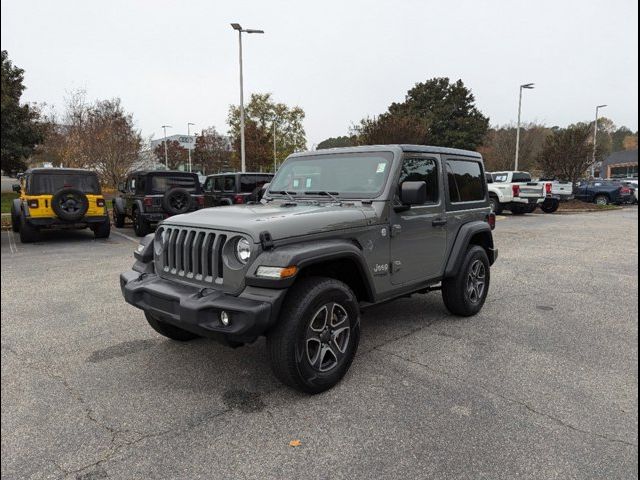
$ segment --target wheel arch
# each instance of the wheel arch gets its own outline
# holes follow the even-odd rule
[[[447,278],[453,277],[459,270],[464,258],[464,254],[470,245],[477,245],[484,248],[489,258],[490,264],[493,264],[495,260],[495,252],[493,238],[489,224],[482,221],[475,221],[466,224],[461,227],[455,240],[445,267],[444,277]]]

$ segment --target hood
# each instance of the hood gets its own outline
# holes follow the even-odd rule
[[[205,228],[250,234],[255,242],[259,241],[260,232],[268,231],[274,240],[304,235],[314,234],[368,225],[375,214],[371,207],[350,204],[342,206],[328,203],[314,204],[298,204],[294,206],[284,206],[287,204],[273,202],[268,204],[246,205],[237,205],[202,209],[191,213],[171,217],[162,223],[170,225]]]

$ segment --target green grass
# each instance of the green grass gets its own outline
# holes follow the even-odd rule
[[[13,192],[8,192],[6,193],[1,193],[1,213],[10,213],[11,203],[13,199],[17,198],[17,193]]]

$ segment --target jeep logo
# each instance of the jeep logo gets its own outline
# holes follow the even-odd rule
[[[377,275],[383,275],[387,273],[389,269],[389,264],[376,264],[373,269],[373,273]]]

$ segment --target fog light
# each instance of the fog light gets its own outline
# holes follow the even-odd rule
[[[225,311],[221,311],[220,314],[220,319],[221,323],[225,326],[228,326],[230,323],[230,318],[229,314]]]

